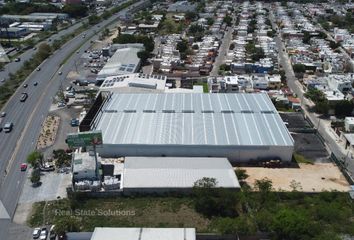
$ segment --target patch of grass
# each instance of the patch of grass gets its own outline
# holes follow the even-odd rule
[[[38,203],[34,203],[32,207],[32,210],[30,218],[28,220],[28,224],[32,226],[39,226],[43,224],[43,214],[45,202],[36,202]]]
[[[313,164],[314,162],[313,160],[309,159],[302,155],[298,153],[294,153],[293,156],[293,160],[297,162],[298,163]]]
[[[70,210],[70,201],[66,199],[48,202],[45,219],[50,223],[55,223],[55,221],[66,216],[75,216],[79,223],[81,231],[91,231],[96,227],[100,226],[113,227],[131,227],[135,226],[154,227],[177,227],[181,226],[186,227],[195,227],[200,231],[206,231],[210,221],[194,211],[193,199],[186,197],[181,197],[177,198],[173,197],[120,197],[118,198],[96,199],[80,200],[80,203],[75,210]],[[33,207],[32,217],[29,219],[28,224],[33,227],[41,225],[43,218],[43,210],[44,202],[40,202]]]
[[[197,83],[193,85],[199,86],[203,86],[203,93],[209,93],[208,84],[206,83]]]

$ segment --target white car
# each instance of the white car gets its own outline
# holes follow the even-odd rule
[[[42,228],[42,230],[41,230],[39,239],[42,240],[46,240],[47,238],[48,232],[46,228]]]
[[[0,117],[2,118],[6,116],[6,112],[1,112]]]
[[[36,228],[33,230],[32,237],[33,235],[33,239],[35,239],[39,238],[41,231],[41,229],[40,228]]]

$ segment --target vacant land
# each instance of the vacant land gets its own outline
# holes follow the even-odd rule
[[[80,231],[91,231],[96,227],[102,226],[109,227],[131,227],[135,226],[154,227],[195,227],[200,231],[206,231],[210,221],[194,211],[192,198],[173,198],[169,197],[163,198],[145,197],[147,198],[134,198],[96,199],[91,199],[80,203],[79,207],[71,212],[69,200],[63,200],[48,202],[46,208],[44,208],[44,202],[34,204],[32,216],[29,220],[30,226],[38,226],[42,225],[44,221],[49,222],[54,222],[54,220],[69,216],[73,216],[77,218],[80,223]],[[46,209],[44,214],[42,212]]]
[[[66,229],[70,231],[91,231],[96,227],[196,227],[198,232],[216,232],[224,234],[232,234],[236,233],[249,236],[261,231],[276,239],[328,239],[335,240],[339,234],[345,234],[354,235],[353,215],[354,207],[348,193],[330,192],[322,192],[318,194],[306,194],[299,192],[271,192],[271,182],[264,179],[256,188],[258,192],[250,191],[246,185],[242,191],[224,192],[216,195],[212,189],[205,189],[203,194],[192,197],[127,197],[95,199],[78,199],[71,201],[67,199],[48,202],[35,203],[32,214],[28,222],[33,227],[54,223],[58,226],[66,225]],[[206,217],[200,213],[208,214],[210,218]],[[200,210],[196,211],[198,203]]]
[[[331,190],[342,191],[349,191],[349,185],[346,180],[337,167],[332,163],[327,163],[305,164],[300,163],[298,168],[277,168],[245,167],[244,168],[249,176],[246,181],[251,187],[254,186],[255,180],[267,177],[273,182],[273,188],[277,190],[289,191],[293,190],[290,186],[292,182],[298,184],[302,191],[309,192],[320,192],[324,190],[331,191]]]

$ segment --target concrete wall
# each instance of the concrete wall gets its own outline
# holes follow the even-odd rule
[[[105,144],[97,150],[102,157],[136,156],[154,156],[159,157],[163,156],[180,157],[226,157],[232,162],[242,162],[266,160],[276,159],[280,159],[283,161],[290,162],[291,160],[294,147],[292,146],[218,146],[202,145],[198,146],[184,145],[122,145]]]

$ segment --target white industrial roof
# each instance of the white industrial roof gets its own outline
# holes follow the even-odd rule
[[[102,112],[96,120],[93,129],[102,130],[104,144],[135,144],[158,145],[212,145],[235,146],[293,146],[293,140],[277,111],[266,93],[208,94],[204,93],[180,94],[176,93],[162,94],[119,94],[113,93],[109,99],[102,108]]]
[[[92,235],[91,240],[108,240],[106,239],[113,240],[196,240],[196,234],[194,228],[106,228],[96,227]]]
[[[148,92],[157,91],[164,92],[167,78],[168,77],[160,75],[151,75],[139,73],[134,74],[129,74],[114,76],[107,77],[104,81],[100,88],[101,91],[124,92]]]
[[[137,53],[143,49],[137,48],[124,48],[122,49],[118,49],[98,74],[97,78],[118,75],[122,74],[135,73],[140,63],[140,59],[138,58]]]
[[[235,173],[229,161],[225,158],[190,158],[168,157],[126,157],[125,160],[123,176],[123,189],[128,188],[192,188],[195,182],[205,177],[216,179],[218,187],[231,188],[241,188]]]

